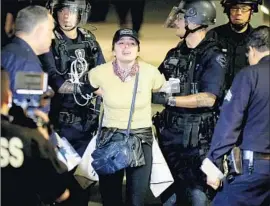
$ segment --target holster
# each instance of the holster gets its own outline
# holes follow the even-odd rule
[[[229,155],[228,155],[226,160],[227,164],[228,173],[227,178],[228,181],[232,181],[230,180],[234,179],[234,176],[242,174],[243,170],[242,163],[242,153],[240,148],[238,147],[234,147],[231,151]]]

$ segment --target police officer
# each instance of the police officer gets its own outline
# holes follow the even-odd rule
[[[242,174],[236,175],[225,181],[223,185],[213,201],[213,205],[223,206],[224,205],[236,206],[240,205],[253,206],[257,205],[264,206],[268,206],[270,201],[270,192],[269,188],[270,182],[270,175],[269,171],[270,165],[270,144],[269,121],[269,84],[270,38],[269,33],[270,31],[268,26],[260,26],[251,33],[247,43],[248,49],[248,57],[250,65],[239,72],[236,76],[230,89],[226,95],[221,111],[220,118],[216,126],[213,137],[210,150],[208,154],[208,158],[217,164],[221,161],[224,155],[228,155],[234,146],[240,147],[242,155]],[[219,186],[220,181],[212,176],[208,176],[208,185]],[[228,173],[231,173],[230,168]]]
[[[44,128],[40,127],[39,130],[42,134],[35,129],[31,129],[12,124],[11,121],[12,117],[7,114],[12,101],[12,93],[9,87],[9,78],[8,73],[1,68],[1,151],[1,177],[3,178],[1,181],[2,190],[1,195],[2,199],[1,202],[3,206],[16,206],[20,205],[35,206],[41,205],[41,203],[51,203],[65,201],[69,196],[69,191],[65,182],[65,175],[67,169],[57,158],[53,147],[44,137],[48,136],[48,131]]]
[[[206,150],[211,139],[211,132],[215,124],[215,113],[222,91],[225,73],[226,60],[218,44],[212,39],[206,37],[206,28],[210,25],[215,24],[216,16],[216,12],[215,5],[210,1],[181,1],[178,7],[174,7],[165,24],[178,28],[175,34],[183,40],[174,48],[169,51],[165,59],[159,67],[160,72],[164,74],[166,78],[170,82],[175,82],[172,86],[170,94],[159,93],[158,95],[153,94],[153,103],[166,103],[165,108],[159,117],[154,117],[154,123],[156,127],[161,148],[175,179],[175,184],[162,195],[162,201],[167,203],[164,205],[174,205],[169,203],[175,195],[166,202],[166,200],[172,193],[176,193],[177,199],[177,203],[183,205],[207,205],[207,198],[205,194],[205,186],[202,174],[199,168],[202,156],[206,155]]]
[[[50,112],[49,116],[55,129],[61,137],[65,137],[79,154],[82,156],[91,138],[97,130],[98,122],[98,112],[96,106],[93,102],[94,97],[92,93],[93,89],[88,81],[87,73],[92,68],[105,62],[102,52],[95,37],[91,32],[78,26],[85,24],[90,10],[90,5],[84,0],[54,0],[48,2],[48,7],[52,13],[56,22],[56,26],[54,32],[55,38],[52,43],[51,52],[45,54],[40,57],[45,70],[49,75],[49,84],[53,89],[55,93],[54,97],[52,98]],[[89,197],[88,190],[83,190],[72,175],[75,169],[70,172],[70,185],[72,185],[71,192],[70,205],[87,205]]]
[[[45,7],[37,6],[29,6],[19,11],[15,23],[15,36],[12,40],[12,42],[8,44],[2,49],[1,56],[1,65],[9,72],[11,81],[11,90],[13,94],[13,101],[17,106],[13,106],[9,113],[17,118],[13,119],[20,124],[25,124],[24,119],[18,116],[18,105],[24,109],[26,109],[30,105],[34,107],[38,107],[40,103],[40,95],[30,95],[20,94],[16,93],[15,82],[16,73],[20,71],[34,72],[39,73],[43,72],[40,61],[37,56],[41,54],[49,51],[51,43],[52,33],[54,25],[53,19],[51,15]]]
[[[253,29],[249,22],[253,14],[258,12],[258,5],[262,3],[262,0],[222,0],[221,3],[222,7],[224,7],[224,13],[226,13],[228,17],[229,21],[228,23],[214,28],[208,32],[208,35],[214,38],[222,44],[223,49],[226,54],[228,62],[228,70],[226,76],[226,89],[229,89],[232,83],[234,77],[237,72],[244,67],[248,65],[248,61],[245,55],[246,51],[246,39]]]

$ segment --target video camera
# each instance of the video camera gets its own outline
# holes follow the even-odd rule
[[[30,72],[20,71],[16,73],[15,78],[15,90],[16,94],[14,96],[14,103],[23,108],[26,112],[27,116],[34,120],[36,122],[37,122],[37,118],[35,117],[34,112],[35,109],[39,109],[44,112],[47,113],[46,108],[49,108],[49,105],[48,100],[52,97],[54,93],[53,93],[52,89],[48,89],[48,77],[47,73],[41,72]],[[17,95],[20,98],[16,98]]]

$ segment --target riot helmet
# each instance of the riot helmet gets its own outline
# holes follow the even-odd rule
[[[258,5],[261,5],[262,4],[262,0],[221,0],[221,4],[224,9],[224,13],[227,13],[227,15],[230,11],[231,6],[238,4],[245,4],[250,5],[254,13],[257,13],[258,11]]]
[[[226,13],[229,19],[232,29],[238,32],[239,31],[240,31],[248,25],[249,21],[250,23],[252,13],[257,13],[258,11],[258,5],[262,4],[262,0],[222,0],[221,3],[222,7],[224,7],[224,13]],[[249,15],[247,20],[244,21],[246,22],[233,22],[231,18],[231,12],[232,8],[239,4],[241,4],[250,6],[251,9],[244,11],[244,8],[242,8],[241,12],[249,12]],[[234,8],[237,9],[241,9],[239,8]]]
[[[185,20],[185,25],[186,33],[184,39],[189,33],[193,33],[202,28],[205,28],[216,23],[216,8],[214,4],[214,3],[209,0],[182,0],[177,7],[173,7],[173,8],[167,19],[165,23],[165,27],[170,28],[175,28],[175,23],[174,23],[177,18],[182,15]],[[199,25],[201,25],[197,28],[192,30],[189,27],[189,23],[193,23]]]
[[[47,8],[49,9],[55,20],[58,25],[59,25],[58,18],[58,12],[63,11],[63,9],[67,8],[69,11],[69,12],[77,15],[77,21],[73,27],[69,29],[65,29],[62,25],[61,28],[64,30],[72,30],[77,26],[86,24],[89,14],[91,10],[91,5],[85,0],[48,0],[47,4]]]

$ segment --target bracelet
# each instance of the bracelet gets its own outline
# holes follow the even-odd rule
[[[176,98],[172,96],[171,95],[168,99],[167,105],[175,107],[176,105]]]

